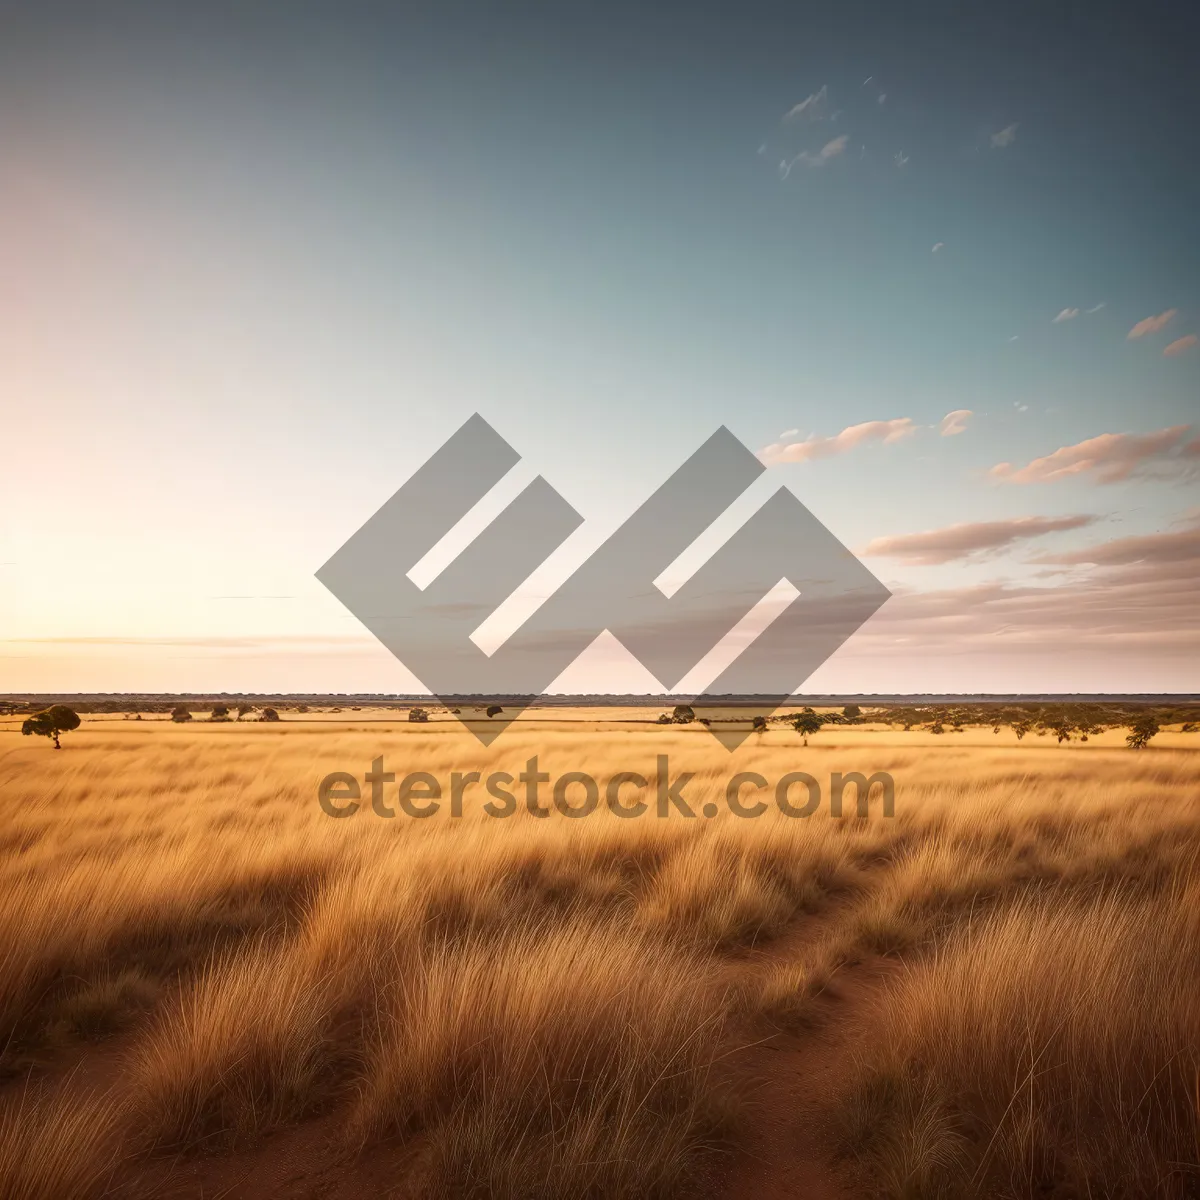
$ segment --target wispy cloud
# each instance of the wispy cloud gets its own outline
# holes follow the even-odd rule
[[[1031,560],[1036,563],[1069,566],[1085,565],[1102,566],[1122,566],[1142,564],[1172,564],[1190,561],[1200,562],[1200,520],[1183,529],[1171,532],[1123,537],[1077,551],[1056,555],[1045,555]]]
[[[848,135],[841,135],[825,144],[816,154],[805,150],[789,161],[785,160],[780,164],[781,177],[786,178],[797,164],[803,164],[810,167],[822,167],[831,159],[840,155],[844,152],[848,141]]]
[[[1186,472],[1193,469],[1183,461],[1197,456],[1194,448],[1200,440],[1180,447],[1191,426],[1178,425],[1144,435],[1124,434],[1103,434],[1066,447],[1062,447],[1019,468],[1008,462],[998,463],[989,473],[997,481],[1018,484],[1047,483],[1077,476],[1091,477],[1097,483],[1106,484],[1120,482],[1135,474],[1149,474],[1153,477],[1177,477],[1181,468]]]
[[[1164,348],[1163,355],[1170,357],[1181,355],[1197,344],[1198,339],[1196,334],[1188,334],[1172,342]]]
[[[1060,323],[1065,321],[1074,319],[1080,315],[1091,315],[1096,313],[1107,306],[1104,301],[1092,307],[1082,310],[1076,307],[1070,307],[1062,309],[1053,319],[1053,323]]]
[[[813,435],[802,441],[788,443],[780,441],[766,447],[759,452],[760,459],[768,465],[803,462],[840,455],[864,444],[873,442],[892,443],[912,435],[918,427],[910,418],[898,418],[887,421],[871,421],[848,427],[832,437],[821,437]]]
[[[1191,544],[1153,543],[1151,539],[1125,539],[1085,553],[1097,565],[1081,572],[1073,567],[1067,577],[1048,586],[993,582],[945,591],[917,592],[896,587],[894,597],[853,641],[855,653],[873,658],[952,655],[956,658],[1002,653],[1009,662],[1024,659],[1021,675],[1055,660],[1073,672],[1083,663],[1101,661],[1109,671],[1119,654],[1143,666],[1152,659],[1161,664],[1193,664],[1200,653],[1200,607],[1194,602],[1200,585],[1200,536]]]
[[[939,241],[933,245],[932,249],[932,253],[937,253],[944,248],[945,243]]]
[[[990,141],[992,148],[1004,148],[1010,145],[1015,141],[1018,127],[1018,123],[1012,123],[1003,129],[991,135]]]
[[[874,539],[862,552],[867,556],[899,559],[914,565],[934,565],[992,554],[1019,541],[1043,536],[1050,533],[1077,529],[1092,524],[1097,518],[1091,514],[1058,518],[1026,517],[989,522],[962,523],[939,529],[912,534]]]
[[[830,158],[843,154],[848,142],[848,135],[841,135],[825,144],[815,157],[815,162],[818,166]]]
[[[961,409],[949,412],[942,420],[939,425],[939,433],[944,437],[954,436],[962,433],[966,430],[968,421],[974,414],[972,410]]]
[[[792,107],[782,118],[786,122],[816,121],[825,118],[828,101],[828,85],[823,85],[820,89]]]
[[[1157,333],[1167,326],[1177,314],[1178,309],[1170,309],[1156,316],[1148,317],[1137,323],[1128,333],[1127,340],[1138,339],[1149,334]]]

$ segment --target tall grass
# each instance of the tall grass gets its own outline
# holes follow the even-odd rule
[[[1002,1194],[1050,1179],[1141,1194],[1195,1161],[1196,931],[1197,757],[1183,748],[1135,755],[1119,749],[951,743],[901,734],[821,734],[807,750],[791,731],[770,731],[729,755],[697,728],[517,725],[490,750],[445,726],[107,724],[89,720],[60,754],[0,730],[0,1196],[84,1196],[161,1155],[270,1153],[270,1134],[320,1116],[336,1156],[392,1154],[413,1194],[503,1197],[673,1195],[728,1125],[739,1047],[784,1027],[811,1027],[812,1003],[853,962],[883,954],[906,964],[900,979],[880,992],[879,1028],[855,1074],[855,1103],[837,1110],[855,1155],[896,1194]],[[730,773],[889,771],[897,781],[896,816],[832,816],[689,819],[483,817],[473,796],[460,817],[330,820],[316,805],[317,780],[332,770],[363,773],[380,753],[393,771],[519,771],[534,753],[545,771],[640,772],[653,810],[657,755],[692,773],[691,805],[719,804]],[[93,1064],[102,1087],[68,1073]]]
[[[847,1100],[844,1122],[850,1148],[863,1153],[889,1195],[1027,1196],[1058,1188],[1072,1195],[1178,1195],[1200,1183],[1200,1119],[1196,1091],[1200,1070],[1200,890],[1193,881],[1151,899],[1121,888],[1087,899],[1048,895],[1020,899],[952,934],[936,952],[904,971],[897,983],[879,997],[873,1013],[871,1047]]]

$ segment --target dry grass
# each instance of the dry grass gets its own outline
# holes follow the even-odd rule
[[[846,1126],[851,1147],[866,1154],[888,1195],[1030,1195],[1058,1188],[1071,1195],[1176,1195],[1200,1178],[1200,1119],[1196,1090],[1200,1059],[1200,898],[1194,881],[1150,899],[1121,888],[1087,900],[1048,896],[1021,899],[954,933],[937,952],[910,968],[880,999],[875,1012],[876,1039],[847,1101]]]
[[[703,1149],[726,1134],[738,1046],[778,1029],[836,1018],[836,981],[853,963],[885,955],[906,965],[880,993],[882,1029],[858,1070],[848,1143],[892,1195],[1024,1195],[1031,1180],[1134,1195],[1195,1163],[1194,1049],[1200,1042],[1195,971],[1200,762],[1188,744],[1134,754],[1096,739],[1087,746],[1009,745],[989,732],[948,740],[854,727],[820,734],[806,751],[792,732],[771,730],[729,756],[697,728],[522,721],[487,751],[449,725],[376,725],[359,719],[273,725],[86,722],[59,754],[0,730],[0,1079],[0,1196],[89,1195],[113,1166],[174,1154],[258,1152],[273,1131],[321,1115],[341,1156],[395,1153],[396,1185],[419,1195],[627,1197],[678,1194]],[[317,781],[330,770],[363,774],[381,753],[392,771],[520,771],[535,752],[544,771],[641,772],[653,811],[657,755],[696,775],[686,792],[694,809],[716,802],[716,818],[486,818],[470,792],[461,817],[329,819],[316,804]],[[819,815],[742,820],[724,811],[724,781],[735,771],[756,770],[772,780],[801,767],[825,782],[831,771],[889,771],[897,780],[896,817]],[[62,1079],[73,1062],[96,1063],[93,1089]]]
[[[0,1112],[0,1200],[88,1200],[103,1193],[116,1162],[117,1133],[126,1115],[119,1105],[84,1090],[52,1097],[32,1097],[22,1089]]]

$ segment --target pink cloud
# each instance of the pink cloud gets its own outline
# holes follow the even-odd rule
[[[1111,540],[1102,544],[1066,554],[1040,557],[1032,560],[1040,564],[1077,565],[1088,565],[1104,567],[1122,567],[1140,564],[1148,566],[1169,567],[1181,563],[1193,563],[1200,567],[1200,521],[1173,532],[1131,536]]]
[[[918,426],[909,418],[898,418],[887,421],[871,421],[848,427],[832,437],[811,436],[803,441],[786,444],[776,443],[765,447],[759,454],[760,460],[769,465],[803,462],[840,455],[866,443],[874,442],[893,443],[914,434]]]
[[[940,421],[939,430],[942,437],[954,436],[960,434],[966,430],[968,420],[974,415],[972,410],[959,409],[951,411]]]
[[[1188,334],[1170,343],[1163,351],[1164,356],[1172,357],[1180,355],[1184,353],[1192,347],[1196,345],[1198,340],[1197,335],[1193,334]]]
[[[1177,309],[1170,309],[1156,316],[1149,317],[1139,322],[1132,328],[1127,336],[1127,340],[1132,340],[1140,338],[1146,335],[1159,332],[1177,315]]]
[[[1076,529],[1093,523],[1096,517],[1088,515],[1057,518],[1027,517],[990,522],[962,523],[939,529],[912,534],[874,539],[861,553],[869,556],[902,559],[914,565],[937,565],[995,551],[1019,541],[1042,536],[1048,533]]]
[[[999,481],[1020,484],[1051,482],[1075,476],[1091,476],[1097,483],[1115,483],[1126,479],[1136,472],[1158,460],[1172,464],[1176,461],[1174,453],[1191,426],[1178,425],[1144,435],[1124,434],[1103,434],[1070,446],[1062,447],[1019,468],[1008,462],[1000,463],[991,468],[990,475]]]

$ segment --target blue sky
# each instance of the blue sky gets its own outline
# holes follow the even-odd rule
[[[1200,160],[1190,55],[1199,19],[1181,5],[1093,6],[1074,17],[1045,5],[645,6],[321,5],[167,6],[0,5],[0,378],[9,500],[0,523],[0,690],[407,690],[413,681],[312,578],[313,571],[471,412],[480,411],[588,520],[576,550],[614,526],[719,424],[775,461],[761,494],[787,484],[897,595],[808,685],[829,690],[1195,690],[1198,659],[1200,363]],[[653,686],[610,649],[569,682],[579,686]]]

